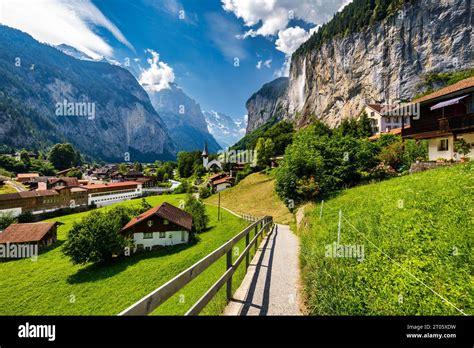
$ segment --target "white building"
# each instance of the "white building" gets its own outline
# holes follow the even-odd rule
[[[123,182],[119,183],[91,184],[82,187],[88,189],[88,205],[92,205],[94,204],[98,207],[105,206],[123,201],[141,197],[143,193],[142,184],[138,182]]]
[[[187,243],[189,240],[189,236],[192,229],[192,216],[188,213],[166,202],[158,206],[153,208],[146,212],[131,220],[121,231],[124,235],[132,237],[136,248],[135,250],[140,249],[151,250],[160,247],[170,246]]]
[[[394,129],[402,128],[402,118],[405,117],[404,123],[404,127],[407,128],[410,124],[410,116],[397,116],[385,115],[384,112],[388,107],[380,104],[366,104],[365,111],[369,118],[371,123],[373,134],[387,133]]]

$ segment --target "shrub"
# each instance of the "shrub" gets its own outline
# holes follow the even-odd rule
[[[206,186],[202,187],[201,186],[199,193],[199,197],[202,199],[209,198],[207,197],[211,196],[211,190]]]
[[[152,208],[151,204],[148,203],[145,198],[142,198],[140,205],[138,211],[139,209],[139,214],[141,214],[151,209],[153,209]]]
[[[6,228],[10,225],[14,223],[16,223],[16,218],[11,213],[7,213],[7,214],[0,215],[0,231],[4,230]]]
[[[464,139],[459,139],[455,141],[454,146],[455,152],[460,154],[464,156],[466,156],[470,153],[471,149],[471,144],[466,142]]]
[[[105,262],[112,259],[113,256],[121,254],[126,246],[130,246],[130,241],[120,234],[120,229],[132,218],[132,213],[130,209],[121,207],[117,207],[105,213],[98,211],[93,211],[78,223],[74,223],[72,228],[68,234],[68,238],[63,249],[63,253],[70,258],[74,264],[99,263]]]
[[[379,151],[378,146],[365,139],[360,139],[341,135],[341,132],[335,132],[331,135],[320,135],[320,127],[310,126],[297,134],[292,145],[288,146],[282,166],[276,171],[276,190],[279,196],[285,201],[292,200],[299,202],[315,198],[319,196],[323,197],[343,188],[353,186],[362,181],[362,172],[366,172],[377,165],[378,161],[376,157]]]
[[[192,195],[188,194],[185,202],[185,206],[184,210],[192,215],[193,219],[193,231],[198,233],[206,230],[209,222],[209,218],[206,212],[205,206],[202,202],[198,200]]]

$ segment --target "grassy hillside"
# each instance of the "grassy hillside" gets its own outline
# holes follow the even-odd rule
[[[245,222],[224,211],[221,223],[216,222],[217,208],[208,205],[207,209],[210,216],[210,230],[199,235],[199,242],[192,246],[183,245],[169,248],[163,251],[148,252],[117,260],[113,263],[106,266],[75,266],[61,253],[62,245],[74,221],[78,221],[89,212],[76,214],[53,219],[65,223],[58,231],[59,242],[51,249],[41,254],[36,262],[27,259],[0,263],[0,315],[115,315],[126,308],[226,242],[246,226]],[[182,292],[171,298],[153,313],[157,315],[183,315],[223,273],[225,269],[225,257],[213,266],[185,287]],[[203,314],[219,315],[226,304],[225,289],[222,289],[215,299],[207,306]],[[177,205],[184,195],[166,195],[146,198],[150,204],[156,205],[164,201]],[[240,267],[234,278],[234,291],[238,287],[244,275],[245,267]],[[124,205],[139,204],[139,200],[120,203]],[[245,249],[242,241],[240,250]]]
[[[324,203],[323,217],[320,221],[320,204],[308,211],[306,218],[307,227],[301,231],[301,258],[304,288],[310,313],[316,315],[460,315],[461,313],[445,302],[409,274],[410,273],[468,315],[474,315],[473,257],[474,205],[474,163],[420,173],[344,191],[336,198]],[[340,245],[364,245],[364,257],[362,263],[353,258],[341,258],[327,257],[326,246],[337,240],[339,209],[343,211],[343,218]]]
[[[259,173],[255,173],[247,177],[236,186],[230,189],[221,192],[221,205],[238,213],[251,215],[259,217],[267,215],[272,216],[277,223],[288,224],[293,221],[293,216],[285,205],[277,196],[274,189],[275,181],[274,177]],[[213,195],[205,201],[208,203],[217,204],[218,200],[218,195]]]

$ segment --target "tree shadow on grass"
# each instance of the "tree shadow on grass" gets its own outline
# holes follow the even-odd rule
[[[96,264],[90,264],[83,268],[82,268],[76,273],[68,277],[67,280],[68,284],[76,284],[92,282],[109,278],[121,273],[129,267],[143,260],[172,255],[178,253],[196,245],[199,241],[199,237],[186,244],[182,244],[163,248],[159,250],[151,251],[144,251],[138,252],[129,256],[121,256],[113,258],[112,260],[104,263]]]

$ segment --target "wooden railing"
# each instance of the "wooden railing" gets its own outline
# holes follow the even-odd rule
[[[267,216],[253,223],[223,245],[184,271],[119,314],[119,316],[148,315],[163,303],[216,262],[223,256],[226,255],[227,267],[224,273],[191,308],[187,311],[185,315],[198,315],[202,310],[212,299],[222,287],[226,284],[227,300],[230,301],[232,297],[232,277],[240,264],[245,260],[247,269],[250,262],[250,251],[253,245],[257,251],[259,238],[273,230],[274,226],[272,217]],[[246,247],[236,260],[232,263],[232,251],[234,246],[245,237],[246,243]],[[252,240],[250,240],[251,231],[255,231]]]

